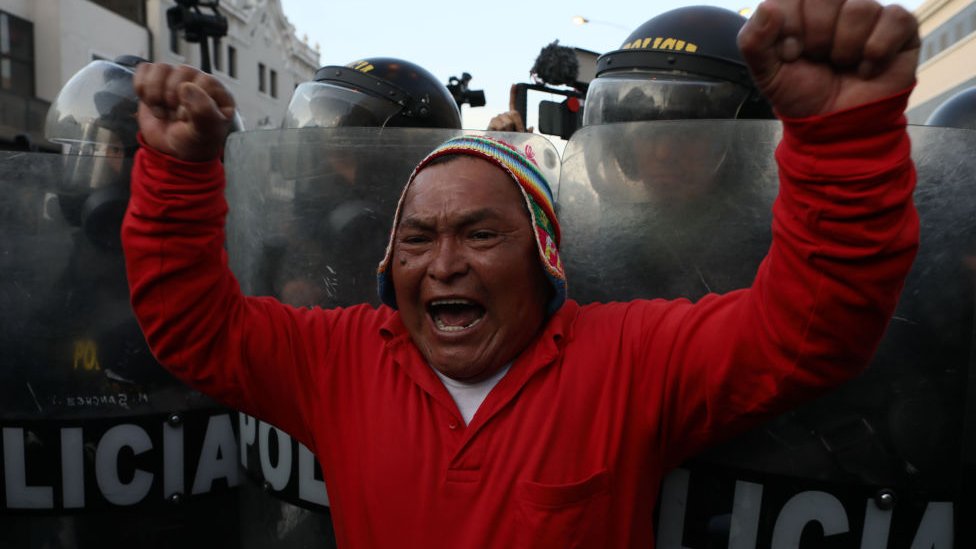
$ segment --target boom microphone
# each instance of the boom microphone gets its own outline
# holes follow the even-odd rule
[[[564,85],[576,87],[579,69],[579,64],[577,56],[573,48],[558,45],[557,40],[542,48],[530,72],[534,79],[548,85]]]

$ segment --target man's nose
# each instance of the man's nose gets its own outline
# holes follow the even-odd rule
[[[469,265],[466,250],[456,237],[443,237],[438,239],[432,253],[434,254],[428,270],[430,276],[441,281],[446,281],[464,274],[468,271]]]

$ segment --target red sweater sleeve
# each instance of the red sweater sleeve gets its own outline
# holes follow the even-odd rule
[[[665,332],[673,336],[667,361],[651,378],[658,385],[664,405],[651,421],[662,430],[661,451],[675,464],[706,446],[811,398],[858,375],[870,362],[894,309],[917,250],[919,223],[912,199],[916,176],[903,114],[910,90],[888,99],[824,117],[783,120],[784,136],[776,152],[781,188],[773,209],[773,242],[750,289],[703,298],[698,304],[679,307],[668,318]],[[648,353],[661,352],[661,341],[647,342]]]
[[[133,309],[149,345],[159,362],[185,383],[231,407],[263,419],[283,429],[309,446],[310,434],[304,414],[311,409],[310,392],[296,389],[312,385],[313,366],[327,347],[328,324],[336,319],[337,312],[290,308],[270,299],[244,297],[226,262],[224,223],[227,207],[223,194],[224,174],[221,162],[190,163],[171,158],[143,146],[137,153],[132,175],[131,197],[121,232]],[[317,337],[304,337],[309,332],[317,333]]]

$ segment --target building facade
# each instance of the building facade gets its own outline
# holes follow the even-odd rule
[[[202,54],[200,44],[187,42],[184,35],[169,28],[166,12],[177,5],[176,0],[0,0],[0,147],[18,146],[26,138],[41,149],[58,150],[43,139],[43,125],[49,105],[69,78],[94,59],[112,59],[121,55],[136,55],[152,61],[201,66]],[[222,0],[218,7],[228,24],[227,35],[215,43],[208,39],[208,51],[213,72],[235,96],[246,129],[278,127],[295,85],[312,78],[319,65],[319,52],[295,36],[295,30],[284,15],[279,0]],[[212,10],[201,8],[201,13],[212,14]]]
[[[954,94],[976,85],[976,0],[927,0],[914,12],[919,21],[922,44],[918,74],[918,83],[909,103],[908,113],[909,123],[923,124],[937,107]]]

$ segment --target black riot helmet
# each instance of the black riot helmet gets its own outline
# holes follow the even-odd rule
[[[976,130],[976,86],[957,92],[937,107],[925,122],[926,125],[964,129]]]
[[[719,119],[774,118],[772,110],[754,84],[737,45],[737,34],[747,19],[732,11],[712,6],[692,6],[671,10],[648,20],[627,37],[620,49],[602,55],[598,60],[596,77],[587,90],[583,126],[615,122],[674,119]]]
[[[134,76],[137,65],[147,61],[139,56],[123,55],[111,60],[94,60],[74,74],[63,87],[49,108],[45,123],[45,135],[48,140],[62,145],[63,167],[60,188],[56,190],[62,215],[70,224],[82,227],[91,240],[99,246],[115,249],[120,247],[119,231],[129,196],[129,180],[133,159],[139,146],[137,114],[139,100],[134,87]],[[230,131],[242,131],[244,127],[239,112],[235,111]]]
[[[86,234],[96,245],[115,249],[119,248],[119,230],[128,199],[129,173],[138,143],[136,137],[138,130],[136,116],[138,100],[133,83],[135,67],[145,59],[127,55],[111,60],[97,60],[88,64],[69,79],[49,108],[45,125],[46,139],[62,145],[63,173],[57,195],[62,215],[70,224],[83,227]]]
[[[138,100],[133,84],[134,71],[137,64],[146,60],[133,56],[122,56],[112,61],[97,60],[90,63],[72,76],[61,90],[48,110],[45,126],[45,133],[48,140],[62,145],[63,153],[67,155],[106,156],[132,156],[138,146],[136,136],[138,129],[136,115]],[[80,180],[76,183],[97,187],[100,183]]]
[[[457,104],[447,87],[439,82],[434,75],[418,65],[401,59],[383,57],[359,60],[344,66],[325,66],[317,70],[314,81],[302,83],[294,92],[283,123],[284,128],[321,127],[415,127],[461,129],[461,117]]]

